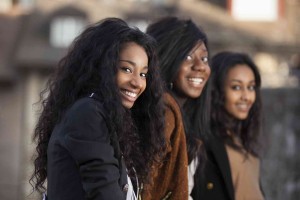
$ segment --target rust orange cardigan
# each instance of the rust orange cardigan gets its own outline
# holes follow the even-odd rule
[[[151,174],[153,178],[152,184],[144,185],[142,193],[142,200],[188,200],[188,160],[185,134],[184,127],[182,120],[181,112],[179,106],[175,100],[170,94],[166,93],[164,96],[164,100],[166,108],[165,115],[165,133],[167,144],[167,148],[165,156],[160,166],[154,167]]]

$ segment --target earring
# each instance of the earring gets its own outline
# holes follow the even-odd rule
[[[173,88],[173,83],[171,83],[173,82],[169,83],[169,87],[171,91]]]

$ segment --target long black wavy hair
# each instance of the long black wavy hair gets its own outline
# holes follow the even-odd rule
[[[261,109],[262,107],[260,90],[261,84],[261,79],[259,71],[257,67],[250,57],[246,54],[242,53],[230,52],[220,52],[214,56],[211,60],[211,77],[210,81],[211,87],[211,98],[212,102],[211,117],[211,128],[213,135],[222,138],[224,142],[236,149],[241,150],[237,145],[233,142],[232,137],[227,134],[229,131],[234,134],[240,138],[244,149],[248,152],[258,157],[257,148],[258,150],[258,137],[260,133],[261,129]],[[246,65],[253,71],[255,79],[255,88],[256,98],[254,103],[250,109],[248,117],[244,120],[239,120],[232,117],[225,109],[225,95],[224,88],[225,80],[229,70],[239,64],[243,64]]]
[[[131,28],[123,20],[116,18],[107,18],[99,22],[90,26],[80,35],[75,39],[66,56],[60,61],[56,70],[52,77],[49,79],[47,87],[41,94],[42,111],[35,129],[33,138],[37,143],[34,164],[34,172],[30,181],[34,186],[37,191],[42,192],[45,190],[44,183],[47,177],[47,151],[48,143],[55,125],[59,122],[66,111],[77,99],[84,97],[93,92],[103,101],[104,107],[109,113],[107,125],[111,136],[111,140],[112,144],[119,143],[130,176],[133,176],[132,166],[136,169],[138,175],[143,181],[147,181],[150,168],[155,162],[159,161],[161,152],[165,149],[165,139],[163,135],[164,121],[162,94],[163,90],[159,73],[157,69],[156,43],[154,39],[136,28]],[[133,42],[144,48],[148,57],[148,70],[145,90],[136,101],[131,110],[125,109],[122,105],[120,96],[116,81],[117,66],[121,47],[128,42]]]
[[[190,19],[180,19],[176,17],[165,17],[154,23],[149,25],[146,32],[155,38],[159,44],[157,50],[160,63],[160,69],[163,80],[170,93],[172,94],[171,89],[168,85],[174,81],[185,58],[188,54],[199,42],[203,42],[208,49],[207,37],[203,30]],[[201,160],[205,157],[203,145],[201,145],[198,141],[206,138],[209,133],[209,113],[210,107],[209,100],[208,85],[207,83],[202,92],[200,97],[193,99],[189,98],[181,109],[183,117],[185,129],[187,137],[187,142],[189,162],[190,162],[198,155],[201,165],[203,163]]]

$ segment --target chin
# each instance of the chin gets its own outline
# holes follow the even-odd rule
[[[195,93],[191,93],[187,96],[190,96],[188,97],[194,99],[200,97],[202,92],[202,91]]]
[[[134,104],[132,103],[126,102],[122,102],[123,107],[125,107],[127,109],[131,109],[132,108]]]
[[[236,115],[235,118],[237,118],[239,120],[246,120],[248,116],[248,114],[246,115]]]

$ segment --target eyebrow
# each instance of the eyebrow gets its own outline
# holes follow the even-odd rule
[[[136,63],[134,62],[133,61],[120,59],[120,60],[118,61],[127,62],[134,66],[135,67],[136,67]],[[148,66],[144,66],[143,68],[148,68]]]
[[[237,79],[232,79],[231,82],[237,82],[242,83],[242,81]],[[249,83],[255,83],[255,80],[251,80]]]
[[[208,52],[206,48],[202,48],[201,47],[201,44],[200,46],[196,48],[191,50],[189,54],[192,54],[198,49],[201,48],[201,49],[202,50],[205,52]]]
[[[119,61],[127,62],[135,66],[136,66],[136,63],[129,60],[124,60],[120,59]]]

